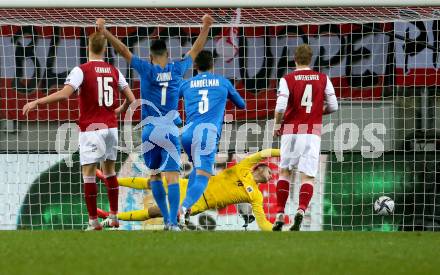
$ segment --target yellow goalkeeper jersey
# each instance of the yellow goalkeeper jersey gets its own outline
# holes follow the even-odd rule
[[[247,157],[232,167],[224,170],[218,174],[210,178],[207,188],[201,200],[205,200],[211,210],[212,209],[223,208],[231,204],[246,203],[250,203],[258,225],[261,230],[266,231],[272,230],[272,225],[267,219],[263,207],[263,196],[258,187],[258,185],[253,178],[252,171],[253,166],[260,162],[262,160],[269,157],[275,157],[280,155],[280,151],[277,149],[265,149]]]
[[[200,213],[209,209],[214,209],[223,208],[231,204],[246,203],[250,203],[252,207],[257,223],[261,230],[266,231],[272,230],[272,224],[266,218],[263,208],[263,196],[254,179],[252,173],[252,168],[262,160],[269,157],[278,157],[281,151],[277,149],[266,149],[247,157],[232,167],[225,169],[209,179],[208,185],[202,197],[192,206],[191,211],[195,214]],[[118,180],[120,185],[138,189],[148,188],[149,183],[147,178],[119,178]],[[180,193],[182,202],[186,194],[188,179],[179,179]],[[167,188],[166,179],[163,177],[164,187]]]

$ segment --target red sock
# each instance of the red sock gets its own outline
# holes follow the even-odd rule
[[[96,180],[95,176],[91,177],[83,176],[84,182],[84,189],[85,199],[90,220],[97,219],[97,189]]]
[[[310,183],[303,183],[300,189],[299,196],[299,209],[305,211],[308,206],[311,199],[313,195],[313,185]]]
[[[286,203],[289,196],[289,193],[290,183],[287,179],[281,178],[280,178],[277,183],[276,189],[277,201],[277,213],[284,213]]]
[[[118,199],[119,187],[116,175],[111,175],[109,176],[107,175],[105,180],[107,189],[108,197],[110,208],[110,214],[114,214],[116,215],[118,211]]]

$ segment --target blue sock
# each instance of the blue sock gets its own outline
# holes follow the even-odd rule
[[[195,182],[196,174],[196,169],[193,169],[189,175],[188,180],[188,185],[187,189],[188,188]]]
[[[168,185],[168,198],[170,214],[170,223],[173,225],[177,225],[177,218],[180,202],[180,191],[179,184],[177,183],[172,183]]]
[[[153,181],[150,181],[150,184],[153,196],[162,214],[164,222],[164,224],[168,224],[169,222],[169,216],[168,207],[166,199],[166,193],[161,180],[157,180]]]
[[[188,188],[187,193],[185,199],[181,205],[187,209],[190,209],[200,198],[205,190],[207,186],[209,178],[207,176],[201,175],[197,175],[196,174],[194,183],[190,186]]]

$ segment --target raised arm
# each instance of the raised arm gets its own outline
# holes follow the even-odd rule
[[[287,82],[284,78],[281,78],[279,82],[278,95],[275,110],[274,120],[275,119],[273,135],[275,136],[279,136],[281,135],[280,131],[281,125],[287,105],[289,97],[289,91],[288,87]]]
[[[132,58],[132,54],[126,45],[123,43],[117,38],[109,31],[105,28],[105,20],[101,18],[98,18],[96,22],[98,31],[103,33],[104,35],[115,50],[118,53],[122,56],[123,56],[126,61],[130,63]]]
[[[38,105],[54,103],[55,102],[66,100],[70,97],[75,90],[72,86],[68,85],[65,85],[64,88],[56,92],[51,94],[48,96],[41,98],[35,100],[26,104],[23,108],[23,115],[27,116],[29,112],[37,108],[39,106]]]
[[[195,59],[200,52],[201,51],[202,51],[206,43],[210,28],[214,21],[214,20],[210,15],[206,14],[202,17],[202,19],[203,25],[201,31],[198,36],[192,47],[188,53],[191,56],[192,60],[196,60]]]

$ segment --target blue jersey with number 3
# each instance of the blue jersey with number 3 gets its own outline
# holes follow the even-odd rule
[[[181,60],[169,63],[163,68],[146,60],[142,60],[137,56],[133,54],[131,61],[130,66],[138,72],[141,82],[141,99],[149,101],[148,104],[142,103],[141,113],[142,119],[144,119],[149,116],[159,117],[160,116],[164,116],[169,112],[178,108],[179,94],[179,90],[184,74],[192,65],[192,58],[188,55]]]
[[[183,82],[180,88],[180,96],[183,96],[186,118],[186,124],[192,123],[196,125],[203,123],[213,123],[217,129],[217,135],[220,136],[222,127],[227,99],[230,99],[238,108],[243,109],[245,108],[245,102],[233,86],[230,81],[222,76],[213,74],[208,72],[204,72]]]

